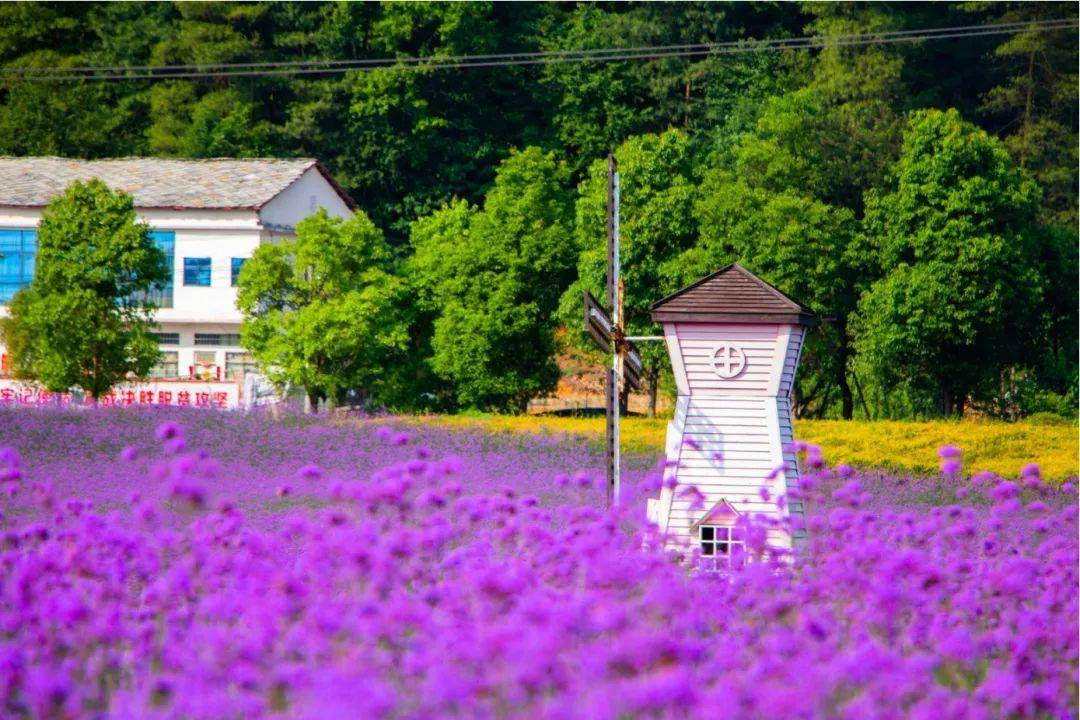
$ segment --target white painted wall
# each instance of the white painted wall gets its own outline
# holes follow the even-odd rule
[[[766,391],[774,370],[775,359],[778,351],[777,342],[779,325],[718,325],[673,323],[678,339],[682,362],[690,395],[760,394]],[[718,377],[711,364],[713,351],[719,342],[727,342],[743,350],[748,366],[735,381],[725,380]]]
[[[307,169],[296,181],[263,207],[260,213],[261,224],[271,228],[292,228],[302,219],[312,214],[321,207],[326,209],[330,216],[345,218],[350,217],[352,212],[340,196],[316,167]]]
[[[139,219],[157,231],[173,231],[175,236],[173,308],[160,308],[154,317],[161,323],[183,322],[240,324],[241,316],[235,305],[236,289],[230,285],[231,257],[250,257],[260,242],[263,234],[256,211],[170,210],[149,209],[138,211]],[[184,257],[211,257],[211,287],[185,286],[183,282]],[[0,209],[0,228],[35,228],[41,214],[41,209]]]
[[[176,238],[173,273],[173,308],[160,308],[155,316],[160,323],[179,322],[229,323],[240,324],[242,317],[236,306],[237,289],[231,285],[231,258],[249,258],[260,243],[261,235],[260,229],[254,228],[249,230],[173,229]],[[211,258],[211,283],[209,287],[184,285],[184,258]],[[173,230],[169,226],[155,225],[154,230]]]

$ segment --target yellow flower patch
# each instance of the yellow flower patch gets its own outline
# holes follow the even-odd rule
[[[875,421],[803,420],[795,422],[796,438],[821,446],[823,455],[830,464],[843,462],[859,468],[875,468],[929,475],[939,471],[938,447],[947,443],[962,448],[965,472],[990,471],[1006,477],[1017,477],[1025,464],[1038,463],[1045,478],[1060,480],[1077,477],[1080,460],[1080,437],[1074,424],[1048,425],[1023,422],[1009,423],[994,421]],[[603,417],[566,417],[519,415],[515,416],[428,416],[420,420],[448,426],[481,426],[496,431],[579,434],[599,443],[604,429]],[[663,453],[667,420],[632,417],[622,419],[621,432],[624,451],[641,454]]]

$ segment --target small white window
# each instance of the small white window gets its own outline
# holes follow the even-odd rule
[[[723,569],[731,566],[733,559],[741,563],[745,557],[745,542],[742,528],[726,525],[700,525],[699,530],[699,538],[702,558],[707,566],[719,569]]]

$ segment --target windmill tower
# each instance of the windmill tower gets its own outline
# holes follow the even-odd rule
[[[810,311],[737,264],[729,265],[652,305],[652,320],[662,324],[678,390],[675,414],[667,429],[666,455],[669,462],[665,475],[679,480],[676,488],[664,487],[658,500],[650,501],[649,516],[673,541],[684,540],[721,564],[740,548],[742,539],[734,523],[740,514],[751,513],[779,518],[802,511],[801,502],[782,507],[775,501],[798,483],[797,459],[788,449],[793,440],[790,397],[806,329],[814,321]],[[793,539],[785,530],[770,530],[771,545],[791,548]],[[704,506],[679,491],[695,485],[704,497]]]

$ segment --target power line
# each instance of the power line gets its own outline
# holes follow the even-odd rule
[[[757,41],[747,40],[710,44],[680,45],[469,55],[345,60],[320,60],[222,64],[216,65],[100,66],[31,68],[8,68],[0,71],[0,79],[25,82],[182,79],[327,74],[384,69],[410,70],[462,69],[553,64],[576,62],[600,62],[723,55],[834,47],[848,47],[988,36],[1034,31],[1041,32],[1077,28],[1076,20],[1060,19],[1017,23],[959,26],[913,30],[822,36]]]
[[[1007,23],[992,25],[973,25],[874,33],[844,34],[758,41],[743,40],[718,43],[547,51],[473,55],[335,60],[271,61],[237,63],[115,66],[82,66],[38,68],[7,68],[6,72],[29,74],[37,72],[59,71],[70,72],[186,70],[204,72],[233,69],[249,69],[273,67],[330,66],[360,67],[372,65],[393,66],[398,64],[451,63],[462,61],[481,61],[542,58],[566,56],[586,56],[648,52],[717,50],[744,46],[748,43],[756,43],[763,46],[771,44],[802,43],[812,40],[832,41],[951,32],[989,30],[1004,32],[1073,22],[1065,19]]]
[[[949,28],[826,36],[818,36],[754,42],[743,41],[704,45],[685,45],[546,52],[336,61],[332,60],[225,64],[208,66],[196,65],[65,68],[61,67],[8,69],[0,72],[0,79],[60,81],[81,80],[172,79],[239,76],[298,75],[390,68],[403,70],[417,69],[472,68],[531,65],[558,62],[604,61],[730,54],[838,46],[851,46],[1016,33],[1028,30],[1054,30],[1076,27],[1075,20],[1054,20],[992,25],[960,26]],[[144,74],[44,75],[32,73],[71,72],[77,70],[113,72],[139,70]],[[188,69],[183,72],[145,74],[148,70]],[[232,70],[232,68],[260,68],[256,70]]]

